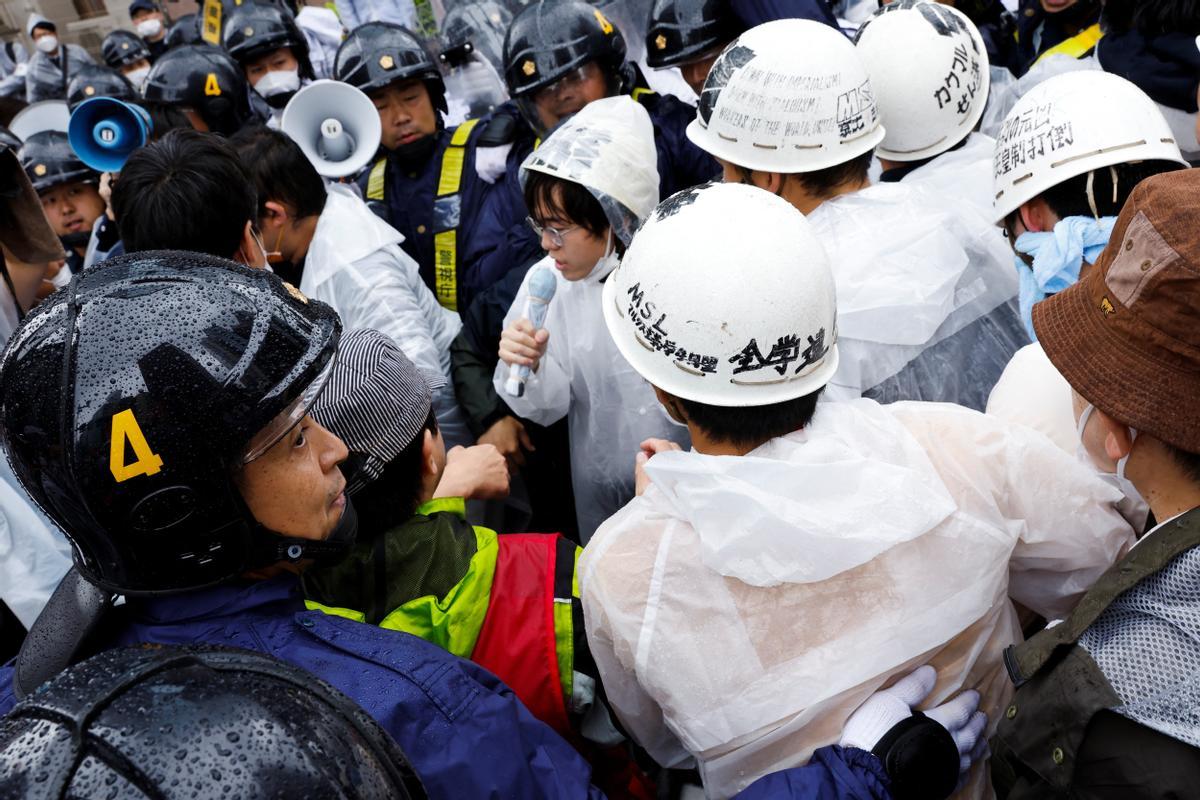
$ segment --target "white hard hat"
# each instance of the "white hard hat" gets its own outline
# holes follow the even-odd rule
[[[647,111],[628,94],[592,101],[556,129],[521,165],[522,186],[528,171],[539,172],[584,186],[599,202],[615,234],[627,245],[639,224],[654,209],[659,197],[659,179],[653,126]]]
[[[604,285],[603,312],[609,331],[623,357],[648,382],[678,397],[717,406],[764,406],[808,395],[828,383],[838,368],[835,285],[827,255],[803,215],[783,199],[750,185],[712,183],[681,191],[661,203],[636,234],[621,263]]]
[[[857,33],[856,48],[868,71],[886,133],[875,153],[881,158],[899,162],[920,161],[945,152],[966,138],[974,129],[985,111],[990,83],[990,71],[985,45],[976,26],[963,14],[952,7],[925,0],[902,0],[883,6]]]
[[[866,69],[850,41],[833,27],[807,20],[783,19],[749,29],[725,49],[713,65],[700,96],[696,119],[687,128],[688,139],[717,158],[750,169],[789,174],[811,172],[842,164],[873,149],[885,136]]]
[[[1125,163],[1160,160],[1187,166],[1169,125],[1154,102],[1133,83],[1108,72],[1084,70],[1057,75],[1036,86],[1019,100],[1006,117],[998,135],[993,158],[994,216],[1000,222],[1027,201],[1064,181],[1099,168]]]

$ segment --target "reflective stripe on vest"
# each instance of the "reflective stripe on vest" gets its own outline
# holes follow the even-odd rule
[[[436,195],[434,201],[434,214],[435,224],[445,224],[444,228],[434,233],[434,256],[435,296],[441,305],[451,310],[457,310],[457,231],[460,221],[461,201],[458,197],[461,186],[468,139],[479,119],[464,121],[454,132],[449,145],[443,153],[441,171]]]
[[[1077,59],[1083,57],[1094,48],[1103,35],[1099,24],[1097,23],[1085,29],[1078,34],[1045,51],[1035,60],[1034,64],[1038,63],[1043,59],[1053,55],[1064,55]]]
[[[451,310],[457,310],[457,231],[460,221],[461,202],[458,197],[461,186],[467,145],[471,132],[480,120],[472,119],[464,122],[455,130],[443,155],[438,185],[434,200],[433,217],[438,228],[434,234],[434,256],[435,296],[441,305]],[[387,157],[378,160],[372,168],[367,182],[366,199],[373,201],[386,201],[385,188]]]

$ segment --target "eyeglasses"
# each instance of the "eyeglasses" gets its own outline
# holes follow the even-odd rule
[[[578,229],[580,225],[575,225],[562,229],[557,229],[541,225],[531,217],[527,216],[526,221],[529,226],[536,235],[540,238],[544,235],[548,235],[552,244],[557,248],[562,248],[564,245],[564,235]]]

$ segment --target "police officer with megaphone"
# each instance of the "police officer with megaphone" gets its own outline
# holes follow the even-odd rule
[[[495,181],[498,175],[483,176],[477,160],[480,150],[504,143],[492,126],[472,119],[453,129],[447,129],[440,113],[447,110],[444,81],[436,63],[417,37],[403,27],[387,23],[369,23],[354,29],[338,51],[335,68],[336,78],[365,92],[375,105],[382,125],[382,145],[377,161],[358,181],[365,198],[385,207],[384,218],[404,235],[403,249],[418,263],[422,277],[443,307],[463,311],[480,291],[492,285],[511,269],[522,265],[537,255],[535,243],[524,233],[524,203],[514,203]]]

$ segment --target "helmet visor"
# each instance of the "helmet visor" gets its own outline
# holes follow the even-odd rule
[[[326,385],[331,374],[337,355],[331,357],[314,380],[301,394],[297,399],[290,404],[252,438],[240,460],[243,465],[250,463],[263,455],[277,443],[297,424],[306,416]]]

